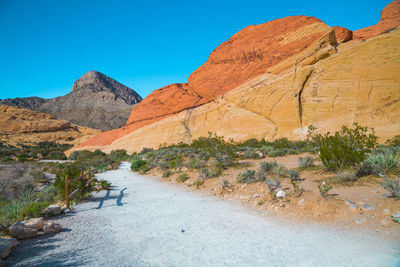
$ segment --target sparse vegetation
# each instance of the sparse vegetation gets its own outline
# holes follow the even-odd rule
[[[252,170],[244,169],[246,170],[242,170],[237,176],[237,182],[240,183],[251,183],[258,182],[257,176],[256,175],[256,171]]]
[[[162,174],[162,175],[163,178],[167,178],[173,173],[169,170],[164,170]]]
[[[186,174],[180,174],[176,179],[177,182],[182,183],[183,183],[189,179],[189,176]]]
[[[266,178],[264,182],[268,187],[269,191],[273,196],[273,192],[277,189],[281,187],[281,181],[279,177],[275,177],[277,178]]]
[[[318,146],[319,152],[319,156],[325,168],[331,171],[338,172],[347,167],[351,167],[362,162],[366,157],[366,153],[370,152],[377,144],[377,137],[373,129],[369,129],[366,127],[361,126],[357,123],[354,123],[352,129],[344,125],[340,131],[336,131],[332,136],[330,132],[323,135],[319,134],[314,134],[315,127],[310,127],[311,130],[309,134],[314,141]]]
[[[299,168],[303,169],[310,168],[314,166],[314,159],[312,157],[308,156],[304,157],[299,157],[298,162]]]
[[[394,179],[386,177],[385,178],[381,183],[382,187],[390,192],[392,198],[393,197],[399,199],[400,199],[400,183],[399,179]]]
[[[327,182],[329,181],[323,181],[321,182],[320,182],[318,186],[321,197],[324,198],[328,196],[328,192],[332,189],[332,186]]]

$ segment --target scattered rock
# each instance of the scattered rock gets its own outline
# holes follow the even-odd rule
[[[49,222],[51,223],[46,223],[43,228],[43,232],[46,234],[57,233],[61,231],[62,229],[61,225],[58,225],[60,224]]]
[[[365,204],[361,206],[361,209],[365,211],[370,211],[374,209],[371,205],[367,204]]]
[[[52,216],[56,216],[60,214],[61,212],[61,207],[57,204],[53,204],[46,208],[45,213],[45,214],[47,217]]]
[[[28,239],[36,237],[38,233],[38,229],[34,227],[30,226],[26,226],[26,225],[20,222],[16,222],[18,223],[14,223],[10,228],[11,236],[18,239]]]
[[[363,223],[365,221],[362,219],[357,219],[359,220],[355,220],[354,222],[359,223]]]
[[[181,233],[184,233],[186,231],[183,229],[181,229]]]
[[[256,153],[260,158],[264,158],[264,156],[262,152],[260,151],[256,151]]]
[[[44,220],[45,219],[41,217],[39,218],[33,218],[23,224],[26,226],[28,226],[33,227],[39,230],[42,230],[45,224]]]
[[[354,204],[352,205],[351,206],[350,204],[349,209],[354,211],[357,210],[358,210],[358,206]]]
[[[303,197],[302,200],[301,198],[298,202],[298,205],[302,205],[304,202],[305,201]]]
[[[19,245],[19,240],[18,242],[15,238],[12,238],[8,239],[0,239],[0,259],[4,259],[8,257],[12,249]]]
[[[354,203],[356,202],[354,202],[350,200],[346,200],[345,202],[346,204],[351,206],[356,204]]]
[[[282,190],[280,190],[276,193],[276,197],[278,198],[282,198],[286,197],[286,192],[281,189]]]
[[[260,195],[257,194],[253,195],[253,198],[258,198],[259,196]]]

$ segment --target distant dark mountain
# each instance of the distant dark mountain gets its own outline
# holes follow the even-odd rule
[[[70,121],[78,125],[102,130],[104,131],[118,128],[124,125],[127,120],[134,105],[140,102],[142,99],[135,91],[123,85],[111,78],[99,72],[93,71],[89,71],[74,83],[71,92],[66,95],[51,99],[45,99],[34,97],[8,99],[0,100],[0,104],[12,106],[18,106],[50,114],[56,118]]]

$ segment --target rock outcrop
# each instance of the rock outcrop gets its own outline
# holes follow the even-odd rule
[[[233,36],[212,52],[207,62],[190,76],[187,84],[170,85],[155,91],[133,109],[130,117],[124,127],[94,137],[73,149],[101,149],[107,152],[119,148],[127,149],[129,152],[138,151],[145,147],[157,147],[161,144],[170,144],[180,142],[189,142],[210,132],[239,141],[251,138],[262,138],[271,139],[285,137],[292,139],[304,139],[309,125],[313,124],[323,131],[335,131],[344,124],[350,125],[355,121],[374,128],[382,141],[400,132],[400,81],[398,77],[400,70],[400,28],[389,33],[376,36],[364,41],[351,41],[351,32],[343,28],[331,28],[316,18],[303,16],[295,16],[269,22],[261,25],[249,26]]]
[[[353,40],[365,40],[373,37],[385,32],[389,32],[396,28],[400,25],[400,0],[395,0],[384,8],[381,13],[380,21],[375,25],[362,29],[353,32]]]
[[[133,107],[143,99],[133,90],[121,84],[109,77],[99,72],[93,71],[89,71],[74,83],[71,92],[67,95],[51,99],[44,99],[35,97],[0,100],[0,104],[14,106],[18,106],[49,114],[56,118],[69,121],[80,126],[84,126],[102,130],[111,130],[123,126],[128,118]]]
[[[26,109],[16,107],[12,107],[4,105],[0,105],[0,142],[4,142],[12,145],[21,144],[33,144],[45,141],[63,143],[78,144],[90,137],[99,133],[99,130],[92,129],[75,125],[68,121],[60,120],[55,119],[50,115]]]

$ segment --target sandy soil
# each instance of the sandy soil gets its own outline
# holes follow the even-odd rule
[[[112,190],[95,193],[94,198],[75,207],[74,213],[59,217],[55,220],[64,226],[64,231],[54,235],[25,241],[13,251],[11,258],[6,262],[11,266],[395,266],[400,264],[399,244],[378,237],[374,234],[361,230],[346,230],[318,225],[308,225],[279,219],[267,210],[255,211],[226,200],[196,192],[190,192],[185,188],[160,182],[160,177],[145,177],[129,171],[129,164],[122,164],[120,169],[97,175],[101,179],[106,179],[113,183]]]

